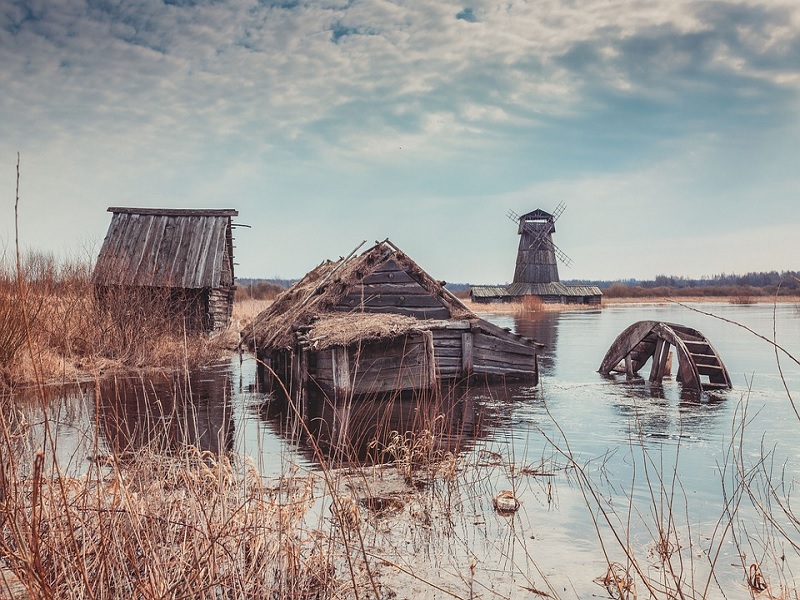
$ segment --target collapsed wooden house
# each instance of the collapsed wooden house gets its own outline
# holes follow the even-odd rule
[[[225,329],[230,323],[235,288],[234,277],[232,218],[239,213],[234,209],[211,210],[165,209],[109,207],[113,216],[96,263],[92,279],[97,297],[106,305],[113,302],[148,302],[181,318],[188,329],[211,332]]]
[[[431,389],[442,381],[476,377],[523,377],[538,382],[537,352],[539,344],[479,318],[445,288],[386,239],[359,255],[322,263],[280,296],[242,332],[242,341],[282,382],[294,398],[302,397],[306,390],[313,389],[335,398],[399,391]]]
[[[636,321],[620,333],[608,350],[598,370],[601,374],[609,375],[613,372],[626,373],[628,378],[634,377],[647,362],[651,360],[649,379],[651,383],[657,383],[670,374],[671,355],[670,348],[675,347],[678,360],[678,369],[676,379],[685,387],[699,392],[704,390],[732,388],[730,377],[724,364],[709,340],[699,331],[685,325],[653,321]]]

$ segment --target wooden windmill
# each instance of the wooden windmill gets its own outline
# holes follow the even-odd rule
[[[555,245],[552,239],[552,235],[555,231],[555,222],[566,208],[562,201],[552,214],[540,209],[525,214],[521,216],[510,210],[507,214],[508,218],[518,223],[518,231],[520,238],[513,283],[525,285],[559,282],[557,259],[569,267],[572,261],[562,250]]]

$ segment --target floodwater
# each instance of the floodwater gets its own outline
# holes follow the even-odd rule
[[[380,459],[392,432],[432,426],[448,433],[439,440],[441,449],[456,452],[476,473],[466,475],[469,500],[462,503],[461,517],[476,526],[448,541],[452,555],[441,549],[417,573],[432,580],[451,567],[456,577],[474,561],[489,574],[483,584],[504,595],[535,589],[560,597],[609,596],[596,580],[606,573],[607,561],[636,566],[652,581],[671,587],[678,578],[689,597],[750,597],[745,575],[757,564],[774,594],[794,598],[798,588],[793,575],[800,567],[800,529],[792,511],[793,487],[800,478],[800,420],[791,400],[800,404],[800,366],[760,336],[774,340],[791,355],[800,359],[800,309],[795,305],[705,303],[685,306],[669,303],[533,313],[529,316],[481,315],[547,345],[540,359],[540,385],[513,384],[452,389],[441,405],[419,407],[412,398],[399,397],[388,405],[372,401],[348,411],[313,402],[303,408],[305,428],[300,427],[290,404],[257,389],[255,361],[248,356],[186,376],[165,374],[150,378],[114,379],[97,386],[58,389],[46,419],[31,414],[33,446],[46,425],[56,432],[55,454],[62,469],[80,472],[97,452],[133,452],[146,443],[170,452],[188,443],[215,453],[223,449],[252,456],[266,477],[279,476],[292,464],[313,472],[319,460]],[[735,389],[696,396],[668,377],[660,386],[647,384],[648,364],[642,370],[645,379],[605,378],[595,372],[610,344],[626,326],[643,319],[682,323],[704,332],[726,364]],[[512,517],[499,517],[492,510],[491,497],[501,489],[513,489],[522,506]],[[317,441],[321,456],[309,442],[308,433]],[[638,595],[648,597],[648,590],[639,584]]]

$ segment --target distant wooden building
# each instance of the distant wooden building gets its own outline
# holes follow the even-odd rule
[[[295,398],[302,398],[308,388],[313,388],[335,398],[408,390],[429,390],[443,380],[467,379],[473,377],[520,377],[538,381],[537,355],[539,344],[479,318],[454,296],[387,239],[359,255],[323,263],[281,295],[242,332],[243,341],[278,377]]]
[[[583,285],[568,285],[560,282],[558,270],[558,259],[570,266],[572,260],[553,242],[552,235],[555,231],[555,222],[565,208],[561,203],[552,215],[540,208],[520,216],[510,211],[508,217],[518,223],[518,233],[520,237],[515,270],[512,284],[505,286],[473,286],[471,292],[471,300],[481,303],[518,301],[527,296],[537,297],[546,303],[577,304],[601,304],[602,293],[598,287]]]
[[[239,213],[234,209],[202,210],[109,207],[113,216],[94,269],[93,282],[98,297],[105,302],[127,298],[157,298],[184,321],[190,330],[211,332],[225,329],[230,323],[235,288],[234,277],[232,218]]]

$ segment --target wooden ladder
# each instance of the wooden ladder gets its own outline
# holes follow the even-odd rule
[[[696,368],[698,375],[707,377],[708,381],[700,380],[702,389],[722,389],[731,387],[731,381],[728,373],[722,361],[708,340],[702,335],[698,336],[674,326],[672,327],[685,346],[689,357]]]

